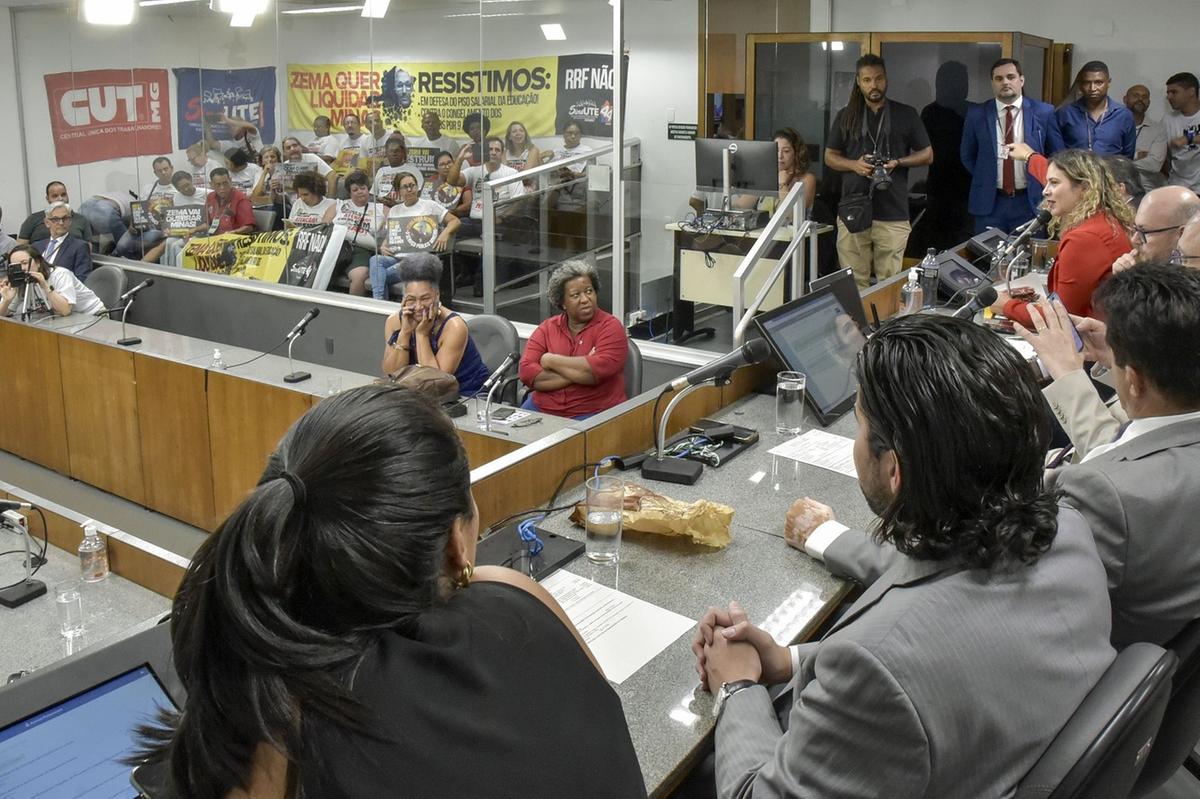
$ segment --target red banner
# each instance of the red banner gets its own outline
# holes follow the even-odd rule
[[[164,69],[145,69],[123,70],[112,69],[44,75],[58,166],[81,164],[128,156],[165,154],[172,151],[168,72]]]

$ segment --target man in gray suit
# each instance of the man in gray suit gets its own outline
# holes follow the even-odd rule
[[[1130,420],[1115,441],[1092,449],[1081,462],[1052,472],[1050,485],[1063,492],[1063,503],[1079,510],[1090,525],[1106,569],[1113,612],[1112,643],[1119,648],[1139,640],[1164,645],[1190,621],[1200,617],[1200,550],[1195,535],[1200,514],[1200,329],[1200,271],[1176,265],[1142,264],[1113,276],[1097,290],[1093,303],[1108,320],[1106,337],[1113,364],[1112,373],[1121,405]]]
[[[819,525],[826,561],[835,573],[859,577],[868,588],[822,640],[788,649],[749,622],[737,605],[708,611],[693,644],[704,686],[718,694],[715,764],[717,794],[722,797],[1009,797],[1112,661],[1110,618],[1103,568],[1080,514],[1059,509],[1052,494],[1044,490],[1042,462],[1049,434],[1043,403],[1029,369],[1013,349],[989,332],[964,321],[919,314],[889,321],[865,344],[857,364],[859,429],[853,453],[863,495],[880,520],[874,540],[831,522],[829,508],[803,499],[793,507],[785,534],[801,547]],[[780,699],[788,713],[780,718],[763,684],[790,683]]]

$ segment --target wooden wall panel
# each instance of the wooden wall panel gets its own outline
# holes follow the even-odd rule
[[[145,499],[136,391],[132,351],[81,339],[64,336],[59,340],[59,351],[71,477],[144,506]]]
[[[0,396],[9,412],[0,424],[0,448],[28,460],[63,474],[68,474],[70,469],[59,358],[59,334],[6,320],[0,320],[0,350],[3,366],[0,382]]]
[[[475,432],[461,428],[457,428],[458,434],[464,445],[468,458],[469,465],[472,470],[500,457],[521,448],[520,444],[484,434]]]
[[[136,354],[134,360],[146,506],[205,530],[215,530],[212,458],[206,395],[206,371],[194,366]]]
[[[550,499],[551,493],[569,470],[584,463],[584,436],[580,434],[533,454],[508,468],[474,483],[472,489],[479,509],[481,530],[511,514],[542,505]],[[577,486],[582,480],[582,470],[577,470],[565,487]]]
[[[266,460],[290,425],[318,401],[316,397],[216,372],[209,372],[207,398],[212,466],[215,521],[219,523],[228,515],[256,484],[266,464]]]

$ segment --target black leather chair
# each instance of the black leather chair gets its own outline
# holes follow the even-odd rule
[[[1150,643],[1136,643],[1121,651],[1105,673],[1018,788],[1015,799],[1127,799],[1146,761],[1170,695],[1170,680],[1178,663],[1175,654]]]
[[[477,314],[466,320],[469,333],[489,371],[493,373],[510,353],[521,353],[519,336],[515,326],[508,320],[497,315]],[[515,404],[518,391],[514,368],[510,374],[515,375],[507,380],[497,397],[511,404]]]
[[[628,342],[628,350],[624,373],[625,388],[627,397],[631,398],[641,393],[643,368],[642,355],[635,341],[631,339]]]
[[[1131,795],[1135,797],[1145,796],[1164,784],[1187,760],[1200,737],[1200,619],[1190,622],[1168,645],[1168,649],[1175,653],[1180,662],[1172,681],[1171,693],[1154,746]]]

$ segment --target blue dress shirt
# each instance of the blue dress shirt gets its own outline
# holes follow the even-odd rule
[[[1081,99],[1059,108],[1056,114],[1066,147],[1089,150],[1099,155],[1123,155],[1131,159],[1135,158],[1137,133],[1133,115],[1127,108],[1108,99],[1108,107],[1097,123],[1088,112],[1085,99]]]

